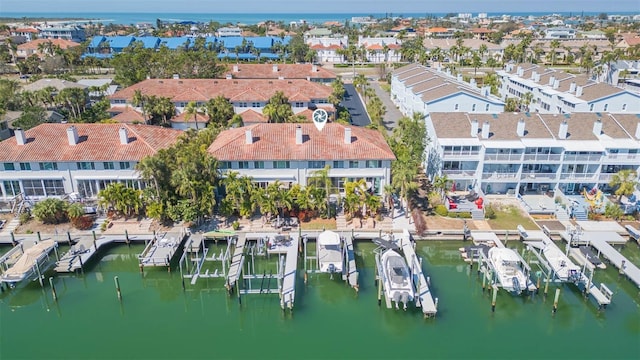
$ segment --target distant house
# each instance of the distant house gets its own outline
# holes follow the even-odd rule
[[[394,37],[367,37],[359,36],[358,41],[358,46],[366,49],[366,55],[367,61],[375,63],[392,62],[399,62],[401,59],[401,55],[400,51],[402,42]]]
[[[332,72],[327,70],[320,66],[309,64],[246,64],[243,63],[239,64],[229,65],[227,70],[222,77],[237,79],[305,79],[313,82],[326,83],[330,83],[336,79],[336,75]]]
[[[343,55],[339,54],[339,51],[345,49],[348,43],[348,37],[318,37],[313,36],[309,37],[305,37],[305,42],[312,50],[316,51],[317,59],[320,63],[343,63],[345,60]]]
[[[572,39],[576,38],[576,30],[571,28],[561,27],[556,27],[552,28],[544,29],[544,39]]]
[[[41,79],[29,84],[23,86],[23,90],[30,91],[34,92],[48,87],[52,87],[59,91],[68,88],[77,88],[86,89],[89,87],[75,82],[54,78],[44,78],[46,79]]]
[[[25,59],[33,55],[36,55],[41,58],[48,56],[53,56],[55,53],[55,47],[64,50],[75,47],[80,46],[80,44],[75,42],[63,39],[36,39],[17,46],[16,57],[19,59]]]
[[[26,27],[22,28],[18,28],[10,31],[11,36],[17,36],[22,37],[28,42],[36,39],[40,31],[38,29],[31,27]]]
[[[238,27],[221,27],[216,32],[218,37],[225,37],[234,36],[241,37],[242,35],[242,29]]]
[[[40,28],[39,38],[50,39],[63,39],[76,42],[81,43],[86,40],[85,28],[73,25],[69,26],[62,26],[58,27],[54,26],[48,26]]]

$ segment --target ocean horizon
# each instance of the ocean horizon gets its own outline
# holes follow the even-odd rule
[[[411,13],[355,13],[349,12],[339,13],[214,13],[164,12],[151,13],[133,12],[67,12],[63,13],[55,12],[1,12],[0,18],[12,18],[18,20],[24,18],[39,18],[55,20],[60,19],[90,20],[94,22],[121,24],[155,23],[157,19],[174,22],[187,21],[202,22],[207,23],[213,20],[223,24],[230,23],[235,24],[239,23],[250,25],[269,20],[276,21],[282,21],[286,23],[305,21],[311,24],[319,24],[329,21],[336,21],[340,22],[351,21],[352,17],[372,16],[376,18],[395,17],[442,17],[448,13],[415,12]],[[598,15],[598,12],[584,12],[580,11],[570,12],[560,12],[547,11],[543,12],[525,12],[509,13],[487,12],[487,16],[492,17],[507,15],[524,17],[531,16],[541,16],[555,14],[566,16],[576,15],[593,16]],[[638,12],[614,12],[610,14],[623,15],[634,15]],[[478,12],[474,12],[472,16],[477,16]]]

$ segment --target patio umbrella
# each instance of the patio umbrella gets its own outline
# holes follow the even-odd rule
[[[454,182],[453,181],[451,191],[454,192],[456,192],[456,183]]]

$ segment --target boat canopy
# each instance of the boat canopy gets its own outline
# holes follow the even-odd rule
[[[317,240],[319,245],[325,245],[323,246],[332,245],[339,245],[341,241],[340,238],[339,234],[335,232],[327,230],[324,231],[318,235],[318,239]]]

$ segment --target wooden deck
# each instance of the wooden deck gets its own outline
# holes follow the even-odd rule
[[[231,262],[227,279],[227,285],[232,288],[236,283],[240,277],[244,260],[244,252],[247,236],[243,233],[239,233],[238,236]]]
[[[345,261],[346,267],[344,276],[348,282],[351,287],[357,290],[359,285],[358,284],[358,275],[355,257],[354,249],[353,240],[351,236],[347,235],[345,238],[345,242],[344,244],[346,252],[346,257]]]
[[[401,247],[412,275],[414,285],[417,291],[416,295],[417,299],[415,302],[417,307],[421,307],[424,315],[430,317],[436,316],[437,310],[437,305],[433,297],[421,266],[421,262],[419,261],[414,249],[414,244],[409,233],[405,228],[401,237]]]

